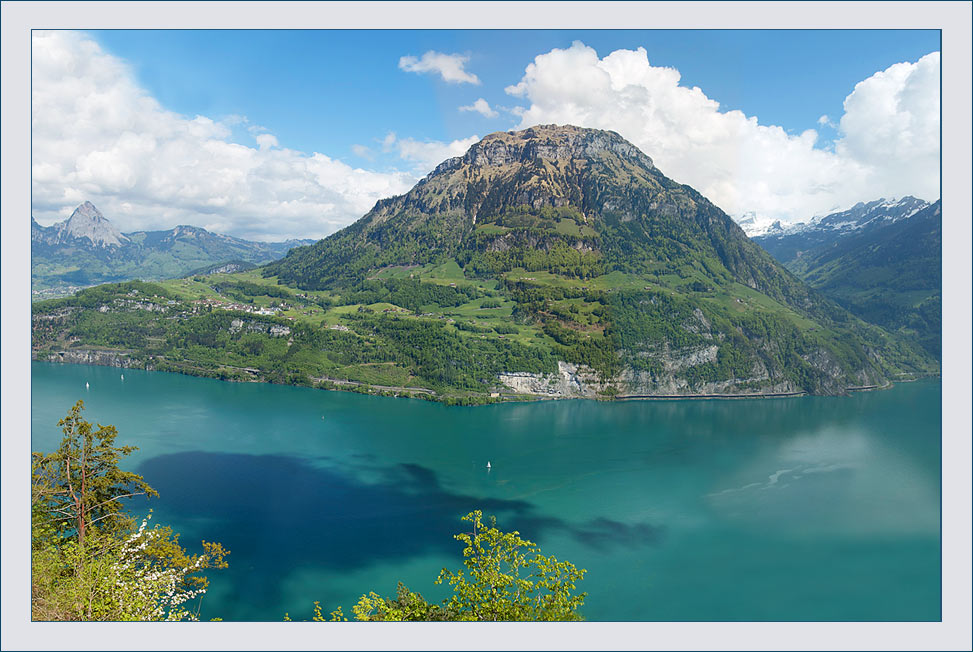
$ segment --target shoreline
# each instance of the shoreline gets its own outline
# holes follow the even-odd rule
[[[98,355],[95,360],[65,360],[62,352],[50,352],[48,359],[40,359],[37,351],[31,350],[31,361],[59,364],[88,364],[95,366],[126,368],[148,371],[164,371],[188,376],[208,378],[225,382],[246,382],[276,384],[297,387],[305,387],[327,391],[340,391],[398,398],[412,398],[446,404],[471,405],[491,405],[501,403],[568,400],[620,401],[731,400],[793,398],[816,395],[804,391],[737,394],[679,394],[617,395],[610,397],[558,396],[501,392],[499,397],[475,394],[467,396],[444,394],[432,389],[416,387],[398,387],[373,385],[359,381],[345,380],[323,377],[312,378],[312,384],[275,383],[265,380],[254,378],[248,380],[218,377],[218,370],[209,371],[201,368],[184,366],[185,371],[157,369],[146,363],[138,364],[128,356],[128,351],[98,349],[85,350],[76,353],[98,353],[114,359],[110,362]],[[852,386],[845,388],[846,395],[858,392],[882,390],[891,388],[898,382],[913,382],[922,377],[941,377],[941,374],[911,374],[912,378],[889,381],[883,385]],[[197,370],[203,373],[190,373],[189,370]],[[124,357],[126,364],[120,363]]]
[[[804,396],[810,395],[806,391],[798,391],[796,392],[756,393],[744,394],[690,394],[668,395],[618,395],[613,398],[621,401],[630,400],[675,400],[698,399],[751,399],[774,398],[784,398]]]

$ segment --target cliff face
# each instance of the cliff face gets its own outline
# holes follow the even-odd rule
[[[38,351],[32,351],[32,360],[42,359],[47,361],[74,364],[83,364],[124,368],[153,369],[139,359],[133,358],[129,352],[105,350],[70,349],[39,355]]]
[[[525,372],[513,372],[499,374],[499,383],[514,393],[555,398],[595,398],[602,396],[611,383],[603,381],[594,370],[587,367],[559,361],[557,373],[541,374]]]
[[[654,168],[653,161],[636,147],[615,133],[571,126],[543,125],[516,132],[499,132],[489,135],[474,145],[462,156],[448,159],[439,165],[429,176],[436,177],[445,172],[470,167],[486,168],[528,164],[539,158],[552,161],[589,160],[610,153],[638,161],[647,168]]]

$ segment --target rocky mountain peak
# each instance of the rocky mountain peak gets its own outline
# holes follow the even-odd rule
[[[71,238],[81,239],[86,238],[96,245],[105,247],[112,246],[120,246],[129,239],[116,229],[90,201],[86,201],[77,207],[67,221],[60,225],[60,239]]]
[[[499,167],[529,162],[539,158],[555,161],[568,161],[576,159],[591,159],[607,153],[612,153],[625,158],[636,160],[648,168],[654,167],[652,159],[615,132],[567,125],[536,125],[520,131],[496,132],[488,135],[474,145],[462,156],[446,160],[432,174],[440,173],[466,165],[477,167]]]
[[[171,230],[171,238],[186,237],[199,237],[202,235],[211,235],[215,236],[219,234],[211,234],[204,229],[190,225],[178,225]]]

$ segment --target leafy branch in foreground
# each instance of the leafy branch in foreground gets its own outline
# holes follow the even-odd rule
[[[586,593],[573,593],[586,572],[567,561],[559,561],[553,556],[544,556],[533,542],[521,538],[518,531],[506,533],[498,530],[493,517],[489,526],[484,525],[481,511],[477,510],[462,518],[472,524],[472,532],[459,533],[453,537],[467,545],[463,551],[465,569],[454,571],[443,568],[436,584],[447,583],[453,588],[453,595],[440,605],[432,604],[399,582],[396,598],[383,597],[373,592],[363,596],[352,608],[356,620],[373,622],[382,621],[572,621],[583,620],[577,610],[583,605]],[[320,605],[316,602],[314,620],[323,622]],[[331,621],[343,620],[340,608],[331,614]]]

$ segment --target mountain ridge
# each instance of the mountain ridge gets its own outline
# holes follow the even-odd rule
[[[813,217],[805,222],[784,226],[777,223],[777,228],[771,228],[759,233],[749,232],[750,237],[778,260],[787,264],[805,251],[828,244],[867,228],[906,219],[929,206],[929,202],[910,196],[897,199],[882,198],[866,202],[859,202],[849,209]]]
[[[177,277],[195,269],[237,260],[257,264],[268,262],[284,255],[291,247],[313,242],[309,240],[260,243],[208,231],[200,227],[182,224],[166,230],[122,233],[88,200],[76,207],[68,219],[46,227],[42,226],[31,216],[31,256],[32,288],[36,291],[56,289],[60,287],[92,285],[102,282],[118,282],[138,278],[150,281]]]

